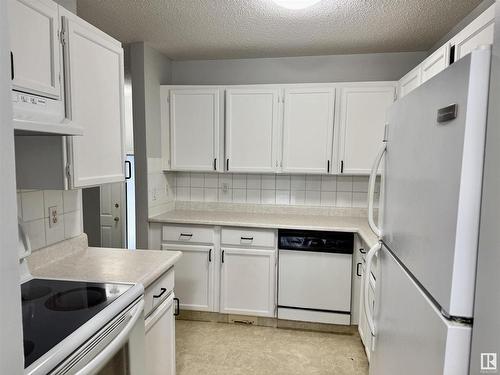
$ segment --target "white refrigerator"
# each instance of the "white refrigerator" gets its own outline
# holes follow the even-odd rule
[[[373,316],[367,317],[374,338],[371,350],[370,375],[419,375],[426,374],[467,375],[469,370],[481,196],[491,54],[490,48],[485,47],[460,60],[394,104],[389,110],[385,146],[383,219],[380,228],[373,228],[380,233],[380,244],[371,249],[367,257],[367,274],[374,256],[378,251],[379,271],[376,287],[377,300]],[[370,223],[374,225],[373,210],[370,210]]]

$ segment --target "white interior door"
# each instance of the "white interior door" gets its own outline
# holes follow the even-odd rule
[[[124,145],[125,133],[124,129],[123,50],[120,43],[69,12],[64,12],[64,22],[67,41],[65,48],[65,61],[67,92],[67,106],[69,117],[77,124],[83,128],[84,136],[71,138],[70,159],[73,169],[72,181],[73,187],[81,187],[94,186],[114,182],[124,181],[124,164],[125,158]]]
[[[181,245],[166,244],[162,245],[162,250],[182,251],[183,255],[175,266],[175,292],[180,301],[180,305],[181,309],[204,311],[213,311],[213,290],[214,292],[213,280],[214,274],[213,269],[213,265],[215,261],[215,255],[214,248],[209,246]]]
[[[293,173],[329,173],[331,169],[334,117],[335,95],[335,88],[319,88],[285,89],[284,105],[283,140],[283,171]]]
[[[125,223],[126,219],[124,214],[125,212],[124,206],[125,202],[124,195],[124,183],[114,183],[100,186],[100,214],[101,236],[101,247],[117,248],[121,248],[125,247]]]
[[[368,85],[356,87],[342,87],[340,102],[340,155],[339,160],[341,173],[350,174],[369,174],[374,160],[379,150],[383,139],[386,120],[386,112],[395,99],[395,85]]]
[[[28,90],[37,94],[56,98],[60,98],[60,47],[58,35],[59,26],[58,7],[55,2],[48,0],[9,0],[8,5],[10,36],[13,67],[13,87],[22,91]]]
[[[221,256],[221,307],[220,312],[247,315],[273,317],[275,314],[276,267],[274,250],[259,250],[228,248],[223,248]]]
[[[219,145],[219,89],[171,89],[170,94],[170,122],[171,144],[171,170],[200,171],[213,171],[217,169],[217,161]]]
[[[277,154],[279,131],[278,123],[279,119],[279,89],[227,89],[226,94],[226,168],[233,172],[274,172],[277,168]]]

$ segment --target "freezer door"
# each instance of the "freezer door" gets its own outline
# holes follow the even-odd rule
[[[380,274],[376,285],[377,293],[375,317],[376,334],[371,354],[370,375],[390,375],[394,374],[417,375],[468,375],[469,354],[471,331],[471,326],[449,321],[443,317],[426,295],[400,265],[387,248],[383,247],[380,252],[379,259]]]
[[[394,104],[388,112],[388,135],[386,163],[383,240],[449,316],[472,317],[483,160],[490,60],[490,49],[475,50],[471,55],[460,60]],[[439,109],[448,108],[448,114],[452,117],[456,107],[456,119],[438,120]]]

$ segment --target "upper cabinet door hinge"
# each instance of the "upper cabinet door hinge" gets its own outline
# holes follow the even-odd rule
[[[66,174],[69,179],[71,176],[71,165],[68,163],[66,166]]]
[[[63,46],[67,45],[66,32],[64,30],[60,30],[59,33],[59,38],[60,42]]]

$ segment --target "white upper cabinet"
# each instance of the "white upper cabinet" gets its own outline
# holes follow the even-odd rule
[[[316,88],[286,88],[284,96],[283,146],[283,171],[290,173],[312,173],[325,174],[331,172],[332,162],[332,150],[335,100],[335,89],[331,87],[320,87]]]
[[[383,140],[387,109],[393,102],[395,98],[395,85],[390,84],[382,85],[367,84],[362,86],[345,87],[341,89],[340,98],[339,160],[341,173],[350,174],[368,174]]]
[[[218,170],[221,163],[218,159],[219,153],[219,125],[220,113],[219,100],[220,93],[218,89],[171,89],[169,94],[170,108],[169,114],[170,124],[170,143],[171,169],[185,171],[211,171]]]
[[[266,88],[248,89],[226,89],[226,169],[232,172],[275,172],[278,166],[277,162],[279,130],[279,90]]]
[[[399,82],[399,97],[401,98],[405,96],[420,85],[422,82],[422,73],[421,66],[419,65],[404,76]]]
[[[473,21],[458,34],[453,38],[450,44],[455,46],[455,61],[463,57],[479,46],[482,45],[489,45],[493,43],[494,35],[495,5],[492,5],[484,12]]]
[[[69,151],[71,171],[71,187],[82,187],[114,182],[124,181],[124,124],[123,81],[124,77],[123,64],[123,50],[119,42],[73,14],[60,8],[60,12],[63,16],[66,95],[67,115],[75,123],[83,128],[84,136],[69,138]]]
[[[449,50],[448,45],[444,45],[436,51],[424,61],[421,65],[421,83],[425,82],[443,70],[448,66],[449,60],[449,55],[448,57]]]
[[[13,88],[18,90],[58,99],[61,95],[60,84],[60,47],[58,35],[59,24],[57,4],[49,0],[8,0],[9,23],[10,33]]]

